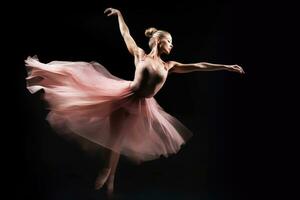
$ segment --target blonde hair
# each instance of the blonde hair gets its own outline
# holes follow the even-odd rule
[[[156,28],[152,27],[145,29],[145,36],[149,38],[149,43],[148,43],[150,48],[153,48],[154,44],[155,38],[162,38],[166,36],[166,35],[170,35],[170,33],[166,31],[162,30],[157,30]]]

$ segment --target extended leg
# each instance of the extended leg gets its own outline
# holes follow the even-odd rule
[[[111,153],[110,159],[111,157],[111,162],[110,166],[111,168],[109,176],[107,182],[107,194],[110,196],[112,196],[114,189],[114,181],[115,175],[119,160],[120,154],[115,152],[111,152],[110,155]]]
[[[108,179],[110,180],[110,185],[109,183],[108,190],[109,190],[111,194],[113,191],[113,187],[114,177],[117,166],[119,159],[120,154],[111,150],[108,150],[108,156],[105,165],[105,167],[101,170],[100,171],[95,183],[95,189],[101,189]],[[123,136],[121,134],[122,125],[124,124],[126,113],[123,109],[120,109],[112,113],[110,120],[111,133],[111,137],[115,137],[114,139],[116,147],[112,149],[117,149],[118,142],[120,142]]]

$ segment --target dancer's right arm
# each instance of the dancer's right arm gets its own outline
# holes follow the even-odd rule
[[[118,21],[121,34],[126,44],[127,48],[132,55],[136,57],[139,57],[144,55],[144,50],[138,47],[136,43],[130,34],[128,27],[126,24],[120,11],[116,9],[112,8],[108,8],[103,12],[108,15],[106,16],[110,16],[117,15],[118,17]]]

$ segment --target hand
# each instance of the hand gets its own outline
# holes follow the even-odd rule
[[[243,69],[243,68],[238,65],[229,65],[228,70],[233,72],[237,72],[241,74],[245,74],[245,73]]]
[[[107,16],[117,15],[120,14],[120,11],[116,9],[112,8],[107,8],[106,10],[105,8],[104,14],[107,14]]]

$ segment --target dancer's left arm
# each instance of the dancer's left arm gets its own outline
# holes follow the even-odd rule
[[[174,61],[169,61],[168,64],[169,73],[186,73],[198,71],[212,71],[225,70],[235,72],[242,74],[244,74],[245,73],[243,69],[243,68],[238,65],[229,65],[219,64],[215,64],[204,62],[195,63],[185,64]]]

